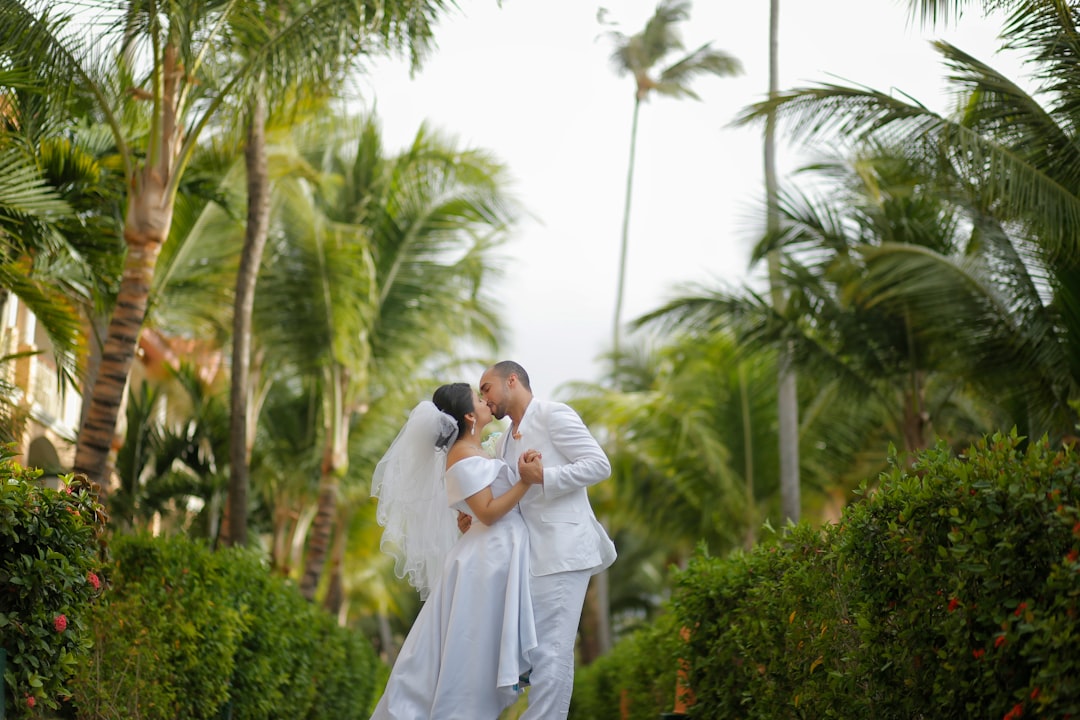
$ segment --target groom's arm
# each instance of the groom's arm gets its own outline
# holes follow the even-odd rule
[[[552,446],[567,460],[564,464],[550,465],[552,458],[544,458],[543,480],[541,486],[544,496],[558,496],[596,484],[610,476],[611,468],[608,458],[577,413],[570,406],[560,403],[553,403],[548,407],[547,429]]]

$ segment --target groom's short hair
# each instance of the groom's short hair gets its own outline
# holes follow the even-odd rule
[[[504,360],[493,365],[492,368],[501,378],[506,379],[512,374],[517,376],[518,380],[527,391],[532,392],[528,374],[524,368],[516,362],[508,360]]]

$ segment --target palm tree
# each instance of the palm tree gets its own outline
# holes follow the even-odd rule
[[[740,353],[734,337],[724,333],[697,333],[674,330],[656,349],[641,345],[626,354],[616,389],[583,385],[575,386],[575,404],[590,424],[618,435],[618,443],[606,446],[613,462],[613,520],[620,525],[631,525],[649,541],[666,549],[669,562],[686,559],[699,541],[707,542],[712,552],[721,553],[738,546],[754,535],[776,493],[776,453],[766,441],[775,424],[775,354],[770,348],[752,356]]]
[[[74,216],[74,211],[55,188],[49,185],[34,160],[18,143],[0,136],[0,307],[4,306],[9,293],[19,298],[36,316],[52,342],[61,365],[73,370],[80,329],[78,311],[69,298],[54,283],[63,276],[62,267],[71,264],[74,253],[59,254],[54,251],[66,245],[59,231],[59,221]]]
[[[992,3],[1009,12],[1002,36],[1008,47],[1030,55],[1037,85],[1034,96],[984,63],[943,41],[935,44],[949,68],[959,98],[956,115],[940,115],[926,106],[873,90],[832,85],[795,89],[745,111],[743,121],[757,120],[774,111],[791,122],[795,136],[810,139],[839,135],[857,141],[878,137],[920,159],[940,182],[937,192],[963,206],[976,233],[968,258],[948,258],[913,246],[883,249],[874,282],[896,303],[905,303],[940,335],[958,341],[983,378],[993,378],[1001,388],[1014,391],[1023,408],[1016,417],[1031,433],[1071,434],[1076,418],[1068,403],[1080,394],[1080,364],[1077,360],[1080,296],[1077,237],[1080,224],[1080,159],[1071,130],[1078,124],[1080,73],[1072,57],[1079,44],[1075,3],[1062,0]],[[924,13],[933,18],[956,4],[921,2]]]
[[[306,96],[331,96],[341,83],[337,73],[328,70],[335,67],[346,69],[359,57],[347,47],[341,57],[312,56],[312,62],[327,66],[322,84],[296,87],[289,94],[278,93],[277,108],[270,108],[266,82],[255,85],[246,105],[247,119],[244,152],[247,182],[247,221],[245,238],[236,279],[233,307],[232,355],[230,472],[227,541],[244,545],[247,540],[247,505],[251,436],[249,429],[249,403],[251,359],[251,316],[258,273],[266,243],[270,217],[270,190],[267,164],[266,125],[271,110],[283,110],[294,119]],[[442,3],[410,0],[390,0],[384,24],[378,28],[385,41],[385,50],[407,45],[415,68],[430,46],[433,20]],[[296,8],[277,2],[265,3],[265,16],[269,25],[284,27],[295,20]],[[413,17],[409,22],[398,22],[406,13]],[[376,49],[373,42],[364,49]]]
[[[475,343],[493,348],[501,327],[493,302],[483,289],[492,274],[491,255],[517,214],[502,188],[502,168],[482,152],[457,149],[454,144],[421,127],[411,146],[396,156],[385,154],[376,120],[369,118],[358,122],[314,121],[296,141],[310,169],[306,177],[278,182],[272,262],[264,268],[254,314],[260,353],[286,353],[300,375],[319,379],[322,454],[317,512],[312,525],[301,588],[308,597],[314,597],[325,567],[338,514],[341,485],[350,476],[348,448],[351,430],[394,386],[425,377],[424,368],[455,357]]]
[[[17,91],[6,95],[11,112],[0,132],[0,306],[10,292],[32,311],[51,341],[63,384],[79,373],[86,348],[82,324],[98,296],[107,295],[115,264],[109,257],[116,246],[109,224],[110,198],[109,175],[82,131],[57,138],[55,127],[41,127],[23,119],[23,113],[33,117],[41,103],[33,94]]]
[[[148,5],[136,2],[58,5],[50,0],[0,1],[0,48],[14,66],[25,68],[61,113],[90,115],[109,128],[124,174],[127,197],[124,235],[127,251],[115,308],[105,336],[100,369],[87,396],[88,406],[76,449],[75,467],[99,482],[104,479],[121,401],[147,307],[157,258],[170,230],[178,188],[196,146],[211,121],[228,119],[228,101],[238,97],[250,97],[252,85],[266,84],[268,91],[302,85],[304,76],[320,76],[327,66],[310,63],[310,57],[336,58],[356,45],[360,34],[427,20],[425,12],[385,12],[383,4],[319,0],[295,4],[293,21],[278,28],[267,28],[260,3],[249,2]],[[244,44],[244,62],[232,63],[238,44]],[[248,33],[235,34],[242,26]]]
[[[684,48],[676,25],[689,19],[690,2],[686,0],[662,0],[643,30],[631,36],[613,30],[609,34],[615,47],[611,59],[618,75],[631,74],[635,82],[635,89],[625,201],[621,238],[619,268],[613,328],[613,355],[617,364],[620,351],[622,326],[622,308],[625,291],[626,264],[639,106],[654,93],[670,97],[700,99],[690,86],[690,82],[699,75],[731,76],[741,72],[741,65],[735,58],[706,44],[672,61],[671,55],[681,52]]]
[[[737,328],[742,346],[790,351],[791,361],[810,382],[803,434],[814,435],[807,444],[829,447],[829,453],[855,461],[866,450],[883,459],[887,443],[911,452],[927,448],[937,434],[959,444],[993,428],[1005,411],[992,401],[1003,394],[969,380],[980,376],[955,333],[941,333],[929,315],[941,313],[939,305],[897,297],[888,278],[896,254],[941,258],[944,263],[962,267],[978,236],[965,221],[963,210],[946,199],[921,165],[878,148],[849,162],[818,163],[814,168],[821,185],[818,196],[788,195],[780,197],[781,231],[761,244],[755,254],[756,261],[781,251],[784,261],[779,278],[788,303],[785,313],[752,292],[742,296],[706,292],[681,298],[647,316],[646,321],[705,332]],[[965,302],[949,309],[967,319]],[[832,473],[837,477],[852,473],[834,463]],[[983,291],[994,292],[990,275],[984,276]],[[1009,269],[998,263],[999,279]]]
[[[0,85],[8,88],[0,97],[0,268],[0,307],[12,295],[31,311],[49,339],[60,392],[76,385],[92,360],[84,330],[108,303],[119,271],[117,248],[122,247],[114,220],[120,188],[117,176],[108,169],[110,148],[100,142],[100,135],[91,125],[68,130],[47,122],[49,99],[25,85],[22,72],[0,73]],[[26,415],[9,404],[15,396],[6,386],[0,391],[1,415],[12,419]],[[7,348],[3,362],[15,362],[41,351],[20,352],[17,348]]]
[[[799,460],[800,453],[798,423],[797,379],[788,348],[782,347],[778,371],[778,444],[780,463],[780,477],[783,514],[786,522],[798,522],[801,512]],[[775,144],[776,124],[774,115],[769,115],[765,122],[764,151],[764,172],[766,195],[766,235],[775,235],[779,229],[778,187]],[[778,91],[779,62],[778,58],[779,0],[770,0],[769,41],[769,98],[774,97]],[[781,284],[779,250],[768,255],[768,271],[772,304],[782,315],[785,311],[786,299]]]
[[[217,540],[219,530],[227,453],[227,415],[223,393],[207,384],[200,376],[200,368],[183,361],[177,368],[166,368],[166,376],[160,380],[141,378],[137,388],[131,387],[126,408],[126,438],[117,454],[116,469],[121,482],[119,488],[110,498],[110,515],[126,527],[146,527],[155,514],[179,530],[188,529],[188,522],[195,522],[195,534]],[[192,498],[201,502],[195,518],[187,517]]]

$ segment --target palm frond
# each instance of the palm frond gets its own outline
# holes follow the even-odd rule
[[[709,74],[716,76],[734,76],[742,73],[742,63],[733,56],[725,52],[713,49],[711,43],[707,43],[661,71],[655,89],[658,93],[675,97],[687,97],[699,99],[696,93],[690,88],[689,83],[698,76]]]
[[[70,299],[53,284],[35,277],[27,262],[23,260],[14,262],[0,262],[0,286],[11,292],[33,313],[50,339],[59,369],[73,377],[79,368],[79,360],[86,350],[79,312]]]
[[[993,137],[998,144],[1025,158],[1031,166],[1037,167],[1066,187],[1075,187],[1080,179],[1080,146],[1068,130],[1071,123],[1068,115],[1049,111],[1014,82],[984,63],[948,43],[940,41],[934,44],[944,57],[950,70],[949,81],[955,85],[961,97],[965,98],[960,123],[985,137]],[[1075,80],[1080,82],[1080,73]]]
[[[46,222],[55,221],[72,214],[72,210],[55,189],[46,183],[38,166],[22,152],[7,148],[0,152],[0,228],[9,231],[16,229],[23,220],[32,219]]]
[[[966,348],[963,360],[970,368],[968,375],[1000,391],[1003,378],[1008,378],[1009,389],[1028,399],[1028,404],[1037,415],[1034,422],[1045,423],[1066,413],[1068,400],[1077,392],[1055,323],[1041,306],[1021,312],[1012,298],[1002,294],[1002,287],[987,275],[985,263],[976,257],[946,258],[927,249],[906,245],[887,245],[867,251],[867,276],[863,287],[875,298],[874,303],[902,307],[913,314],[923,333],[930,337],[946,338]],[[1042,425],[1042,432],[1062,432],[1062,427]]]

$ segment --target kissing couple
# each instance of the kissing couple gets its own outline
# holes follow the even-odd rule
[[[439,386],[430,400],[419,403],[374,471],[371,494],[378,499],[377,520],[385,528],[380,548],[395,557],[397,575],[408,579],[425,601],[401,649],[371,720],[494,720],[528,687],[528,706],[522,720],[567,718],[573,688],[575,640],[590,577],[613,564],[617,550],[591,508],[586,489],[610,476],[610,462],[579,416],[568,404],[534,399],[527,371],[515,361],[502,361],[484,370],[477,392],[465,382]],[[510,428],[497,439],[492,457],[480,444],[484,429],[493,419],[510,418]]]

